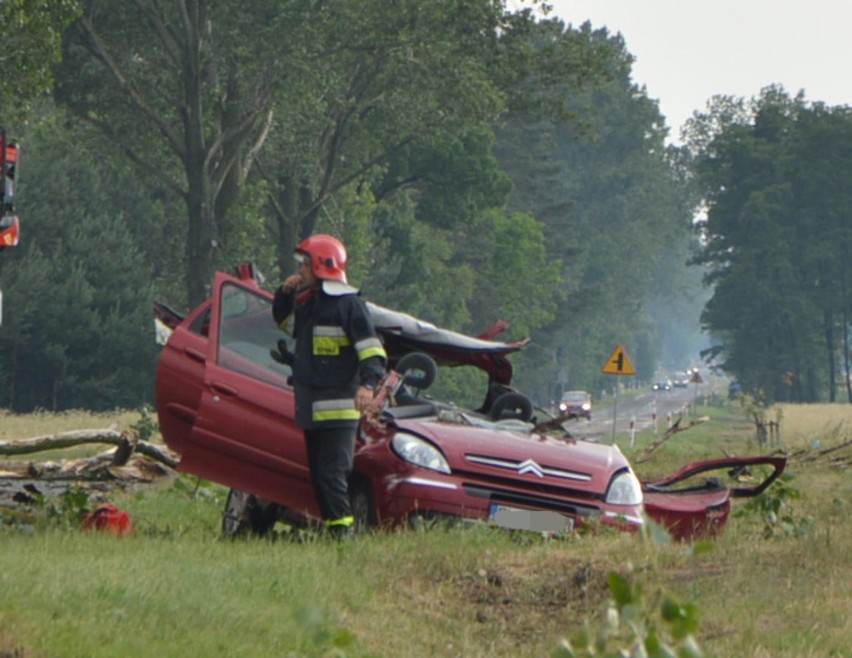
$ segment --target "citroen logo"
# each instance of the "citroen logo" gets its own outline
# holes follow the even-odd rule
[[[518,465],[518,472],[522,475],[527,473],[531,473],[535,475],[540,478],[544,478],[544,474],[542,468],[534,461],[529,459]]]

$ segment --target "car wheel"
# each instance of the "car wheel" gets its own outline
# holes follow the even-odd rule
[[[278,506],[274,503],[269,502],[237,489],[231,488],[227,497],[222,518],[222,535],[227,538],[234,538],[254,534],[260,536],[266,535],[273,527],[277,518]]]
[[[497,398],[494,402],[489,413],[490,417],[494,420],[498,420],[506,418],[518,419],[524,421],[528,421],[532,417],[533,407],[531,400],[523,394],[512,392],[507,392]]]
[[[356,534],[361,534],[368,531],[375,523],[375,517],[370,489],[367,483],[363,482],[357,482],[350,485],[350,504],[352,515],[354,519],[353,529]]]
[[[434,359],[430,356],[424,353],[418,352],[412,352],[402,357],[397,364],[395,369],[403,378],[403,383],[408,386],[418,390],[424,390],[430,387],[435,380],[437,373],[437,365]]]

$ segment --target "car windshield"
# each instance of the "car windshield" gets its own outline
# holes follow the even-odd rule
[[[584,402],[588,400],[589,394],[583,391],[571,391],[564,394],[562,400],[566,402]]]

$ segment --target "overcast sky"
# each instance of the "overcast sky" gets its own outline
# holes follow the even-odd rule
[[[633,66],[633,82],[645,86],[649,97],[657,99],[675,140],[684,121],[696,110],[704,110],[708,99],[717,93],[753,98],[768,84],[782,84],[791,97],[803,89],[807,101],[822,101],[829,105],[852,105],[852,0],[550,0],[555,14],[565,22],[578,26],[588,20],[596,27],[607,27],[611,33],[622,33],[628,50],[636,59]]]

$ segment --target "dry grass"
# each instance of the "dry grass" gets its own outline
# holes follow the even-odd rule
[[[767,416],[775,419],[777,412],[781,413],[781,440],[784,445],[792,448],[799,447],[808,447],[811,441],[816,440],[823,443],[835,441],[840,437],[847,437],[852,436],[852,404],[779,404],[768,411]]]
[[[42,411],[29,414],[16,414],[4,409],[0,409],[0,441],[33,438],[68,431],[87,429],[103,429],[111,427],[119,431],[127,429],[135,422],[139,420],[139,413],[135,411],[119,410],[110,412],[96,413],[78,410],[56,413]]]

